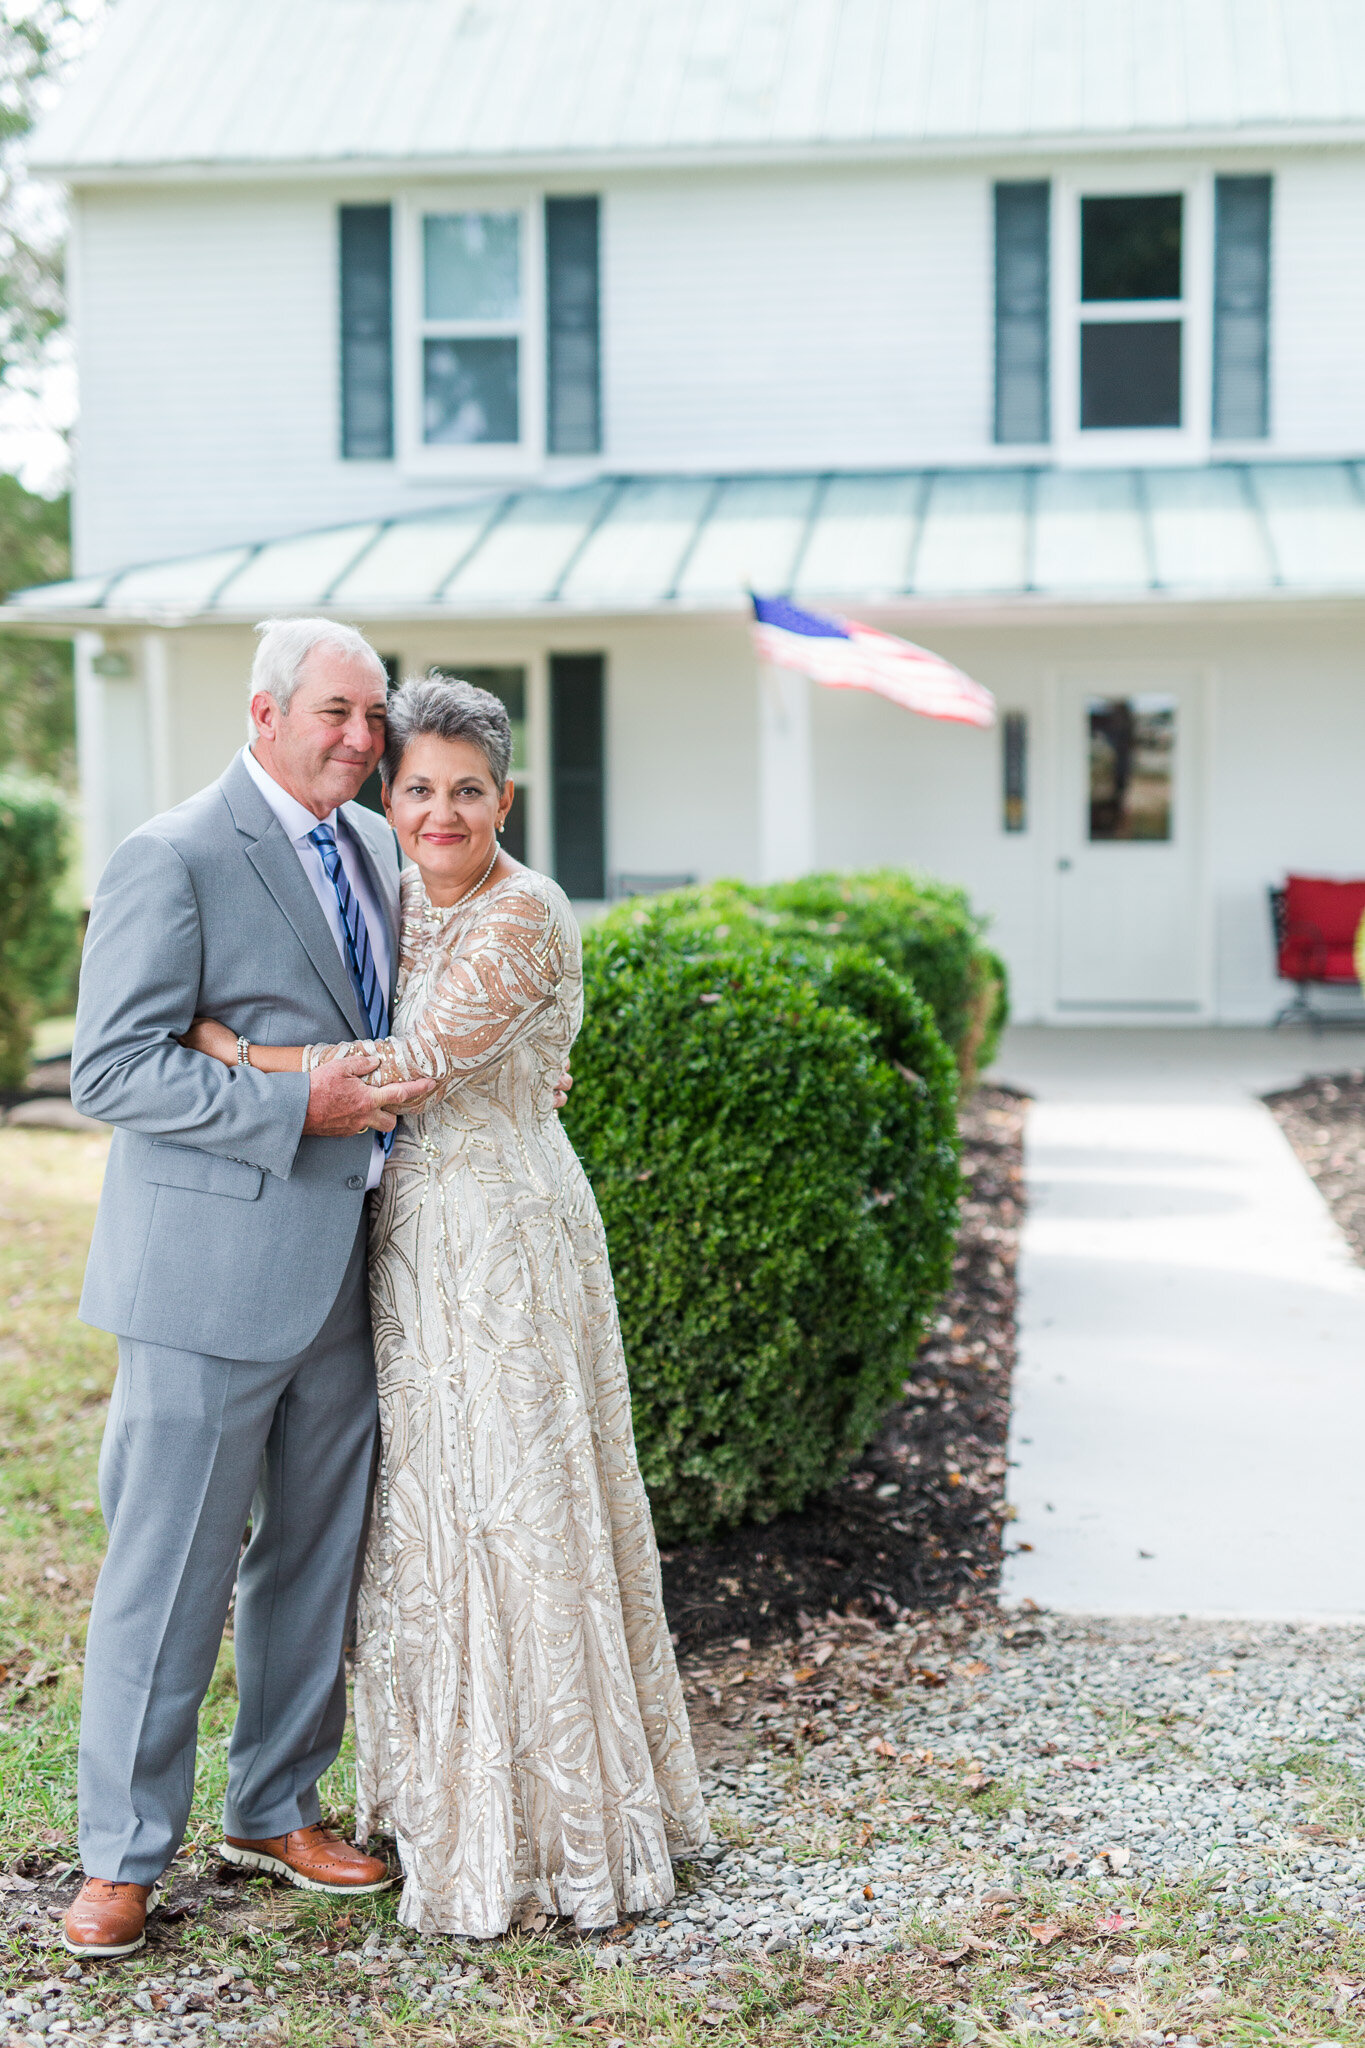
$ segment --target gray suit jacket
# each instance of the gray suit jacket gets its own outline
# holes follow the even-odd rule
[[[72,1073],[75,1107],[116,1126],[80,1303],[84,1320],[123,1336],[211,1355],[265,1361],[288,1359],[312,1341],[335,1300],[358,1227],[373,1138],[303,1138],[310,1078],[227,1067],[177,1044],[197,1012],[261,1043],[337,1042],[369,1035],[332,933],[289,838],[236,757],[219,782],[131,834],[110,857],[95,898],[82,965]],[[369,861],[376,897],[390,915],[390,960],[398,963],[398,859],[396,841],[382,818],[352,803],[343,815]]]

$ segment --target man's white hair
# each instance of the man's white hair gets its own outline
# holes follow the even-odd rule
[[[344,623],[321,617],[267,619],[255,627],[260,637],[252,666],[250,692],[270,694],[282,711],[287,711],[299,683],[303,666],[317,647],[328,647],[367,666],[381,685],[387,685],[387,673],[380,658],[358,630]]]

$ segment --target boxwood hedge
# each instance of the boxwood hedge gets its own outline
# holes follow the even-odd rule
[[[762,887],[726,883],[709,892],[718,901],[740,899],[772,916],[775,927],[865,945],[910,981],[929,1006],[967,1084],[992,1060],[1008,1011],[1008,986],[1005,965],[983,942],[985,920],[973,910],[963,889],[905,871],[887,869],[848,874],[827,873]]]
[[[798,1505],[860,1450],[895,1395],[949,1274],[958,1194],[954,1066],[927,1008],[907,983],[868,950],[803,936],[775,937],[749,916],[727,919],[701,891],[615,910],[585,934],[586,1023],[573,1053],[576,1083],[565,1121],[588,1171],[606,1224],[630,1371],[637,1447],[662,1540],[696,1537]]]

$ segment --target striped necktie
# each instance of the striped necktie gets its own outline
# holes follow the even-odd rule
[[[362,1016],[367,1020],[372,1040],[388,1036],[389,1024],[387,997],[380,981],[361,906],[350,885],[332,826],[321,822],[307,837],[316,848],[335,892],[345,935],[345,960]],[[393,1132],[382,1133],[386,1155],[392,1146]]]

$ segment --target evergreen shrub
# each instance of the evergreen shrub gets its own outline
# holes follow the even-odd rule
[[[79,945],[78,918],[61,903],[59,894],[66,863],[67,810],[64,796],[53,784],[11,773],[0,775],[0,1089],[21,1089],[27,1076],[34,1017],[67,998],[73,984]]]
[[[721,901],[728,893],[775,917],[774,930],[787,929],[866,946],[910,980],[933,1013],[943,1036],[954,1052],[964,1084],[969,1085],[994,1056],[1008,1012],[1008,981],[1004,963],[983,942],[985,923],[961,888],[905,871],[884,869],[855,873],[827,873],[762,887],[722,883],[714,893]]]
[[[705,1537],[745,1519],[764,1521],[828,1483],[864,1445],[897,1393],[950,1273],[958,1194],[955,1067],[927,1007],[904,980],[866,949],[773,935],[751,917],[726,918],[703,890],[618,907],[585,933],[586,1019],[573,1056],[576,1083],[565,1120],[591,1180],[606,1224],[630,1373],[637,1450],[662,1541]]]

